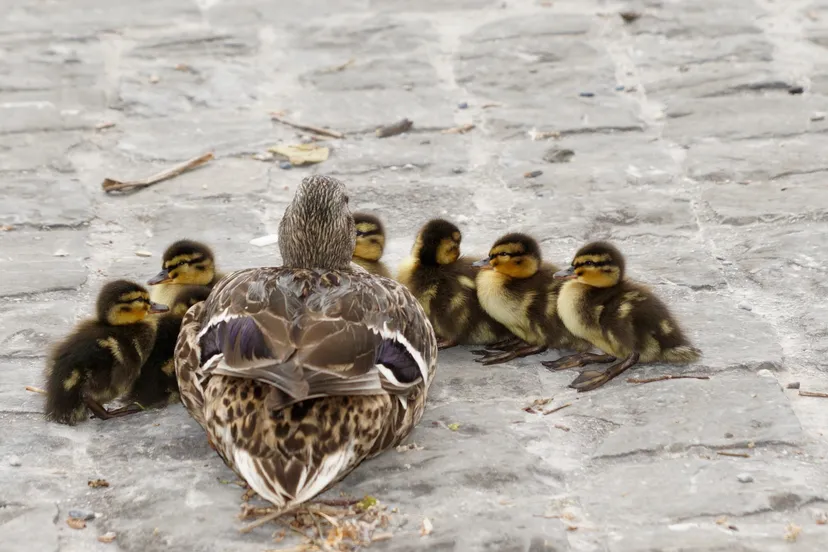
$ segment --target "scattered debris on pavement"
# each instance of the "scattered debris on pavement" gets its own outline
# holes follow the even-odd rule
[[[828,398],[828,393],[814,392],[799,390],[799,395],[802,396],[807,397],[824,398]]]
[[[172,178],[180,175],[197,167],[206,163],[215,158],[212,152],[194,158],[164,171],[160,172],[145,179],[128,181],[120,181],[106,177],[101,186],[106,193],[117,192],[121,192],[125,193],[139,190]]]
[[[641,379],[635,378],[628,378],[626,383],[638,384],[642,384],[679,379],[688,379],[709,380],[710,376],[692,375],[665,375],[657,377]]]
[[[523,177],[527,179],[534,178],[535,178],[542,175],[544,173],[540,170],[536,170],[528,172],[527,172],[523,174]]]
[[[270,117],[273,120],[300,130],[302,130],[324,136],[341,139],[345,137],[344,134],[336,131],[306,124],[302,124],[290,121],[282,117],[280,113],[271,112]]]
[[[443,134],[464,134],[475,128],[474,124],[469,123],[463,125],[446,129],[441,132]]]
[[[543,160],[552,163],[567,163],[574,155],[574,151],[570,149],[565,149],[553,147],[546,151],[543,156]]]
[[[375,132],[376,136],[380,138],[385,138],[401,134],[410,130],[413,126],[413,122],[406,118],[395,123],[377,128]]]
[[[93,480],[89,480],[88,482],[88,486],[92,488],[96,488],[109,487],[110,485],[108,481],[104,479],[97,479]]]
[[[268,151],[273,153],[281,158],[285,158],[294,166],[299,166],[307,164],[313,164],[322,162],[328,159],[330,151],[328,147],[322,146],[315,144],[290,144],[270,147]]]

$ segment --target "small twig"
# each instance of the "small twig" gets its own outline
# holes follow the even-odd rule
[[[393,537],[393,533],[389,532],[386,532],[382,533],[376,534],[371,537],[371,541],[374,542],[384,541],[389,540]]]
[[[682,375],[664,375],[658,377],[642,379],[632,378],[626,379],[627,383],[639,384],[643,384],[656,382],[668,380],[681,379],[689,379],[708,380],[711,378],[708,376]]]
[[[810,397],[823,398],[828,398],[828,393],[813,392],[805,391],[800,390],[799,393],[800,396]]]
[[[345,135],[339,132],[323,128],[305,124],[301,124],[289,121],[273,111],[270,115],[272,120],[273,120],[304,131],[311,132],[324,136],[341,139],[345,137]]]
[[[342,71],[350,66],[355,63],[355,58],[351,58],[346,62],[337,66],[331,67],[320,72],[324,73],[333,73]]]
[[[413,122],[406,118],[398,122],[385,126],[376,129],[376,137],[383,138],[393,136],[404,133],[413,127]]]
[[[41,394],[45,395],[48,393],[44,390],[36,387],[30,386],[25,386],[25,390],[32,392]]]
[[[469,123],[456,127],[448,128],[440,132],[443,134],[464,134],[475,128],[474,124]]]
[[[489,103],[482,105],[483,110],[484,109],[487,109],[496,107],[500,107],[503,105],[499,103]]]
[[[722,451],[718,451],[717,454],[719,455],[733,457],[750,458],[751,456],[745,453],[738,453]]]
[[[564,430],[562,431],[569,432],[570,430],[570,428],[562,425],[560,424],[554,424],[553,427],[555,427],[557,429]]]
[[[263,517],[239,529],[239,532],[243,533],[247,533],[251,531],[256,528],[276,519],[285,513],[287,513],[280,510]]]
[[[346,507],[354,505],[359,503],[363,499],[355,498],[333,498],[329,499],[318,499],[314,500],[314,503],[337,507]]]
[[[545,416],[554,413],[563,409],[571,406],[572,404],[573,403],[568,403],[561,406],[548,410],[541,412]]]
[[[105,179],[102,184],[102,188],[106,193],[115,192],[128,192],[151,186],[195,168],[213,159],[214,157],[213,153],[207,153],[149,177],[145,179],[132,181],[120,181],[109,178]]]

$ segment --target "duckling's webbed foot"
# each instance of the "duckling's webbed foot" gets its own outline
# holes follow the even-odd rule
[[[472,354],[483,356],[495,354],[500,354],[496,351],[510,351],[522,345],[527,346],[525,342],[519,338],[515,337],[510,337],[485,346],[487,349],[472,350]]]
[[[598,388],[627,370],[633,366],[638,362],[640,356],[638,352],[634,352],[622,361],[611,366],[606,371],[592,370],[584,370],[568,387],[573,388],[579,392],[590,391]]]
[[[139,412],[144,409],[137,405],[130,405],[111,411],[107,411],[100,403],[93,399],[85,396],[84,402],[89,410],[93,413],[94,416],[102,420],[107,420]]]
[[[438,350],[441,350],[457,346],[458,343],[454,340],[450,339],[437,338],[437,346]]]
[[[615,361],[617,358],[611,355],[590,353],[579,353],[571,355],[565,356],[553,361],[544,361],[540,363],[545,367],[553,371],[559,371],[568,369],[581,367],[591,363],[607,363]]]
[[[544,345],[526,345],[523,347],[515,348],[510,351],[508,351],[498,354],[490,354],[474,360],[486,366],[496,364],[507,362],[514,359],[542,353],[546,351],[548,347]]]

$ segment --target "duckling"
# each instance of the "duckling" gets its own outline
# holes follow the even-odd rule
[[[575,335],[590,342],[605,354],[581,353],[542,363],[548,369],[557,370],[580,367],[590,363],[609,363],[622,359],[605,371],[586,370],[569,385],[579,391],[589,391],[599,387],[638,363],[659,361],[673,363],[689,363],[701,357],[701,351],[692,345],[665,304],[644,286],[625,279],[625,259],[617,248],[610,243],[598,241],[583,246],[576,254],[570,266],[555,273],[556,280],[564,282],[558,297],[558,313],[566,327]]]
[[[214,254],[208,246],[199,242],[185,239],[174,242],[166,249],[162,258],[162,270],[146,283],[151,286],[151,297],[153,301],[166,305],[171,305],[175,303],[175,296],[186,289],[186,286],[205,286],[210,290],[224,275],[216,271]]]
[[[478,273],[476,280],[478,298],[483,309],[494,319],[502,324],[522,341],[497,348],[504,352],[486,351],[472,351],[483,356],[476,360],[486,365],[505,362],[517,358],[541,353],[550,348],[569,348],[584,352],[590,348],[589,343],[574,336],[564,325],[558,315],[558,295],[562,282],[555,280],[553,276],[558,270],[556,266],[543,262],[539,245],[531,236],[521,233],[511,233],[503,236],[492,245],[488,256],[473,264],[484,269]]]
[[[190,414],[204,429],[218,454],[257,494],[275,505],[274,518],[324,492],[363,462],[399,444],[421,420],[436,367],[437,351],[434,331],[417,299],[401,284],[351,265],[357,235],[344,184],[335,178],[315,174],[303,179],[280,224],[278,241],[284,265],[235,271],[219,282],[205,301],[190,308],[185,316],[175,350],[175,366],[182,401]]]
[[[391,275],[385,264],[380,261],[384,251],[385,241],[385,229],[379,218],[373,215],[361,212],[353,214],[356,230],[356,244],[352,261],[361,266],[371,273],[391,279]]]
[[[419,301],[433,326],[438,339],[438,350],[462,344],[485,345],[502,343],[506,338],[513,337],[503,325],[493,319],[482,309],[478,300],[475,279],[480,269],[474,267],[471,260],[460,256],[461,232],[454,224],[444,219],[437,218],[428,221],[419,231],[410,255],[400,266],[397,279],[407,287]]]
[[[168,311],[168,307],[151,302],[147,290],[139,284],[125,280],[116,280],[105,285],[98,294],[95,318],[84,321],[63,341],[54,348],[45,371],[46,386],[46,419],[72,425],[86,418],[88,408],[95,416],[104,420],[132,413],[137,410],[128,408],[108,411],[101,405],[123,395],[138,377],[143,363],[151,353],[156,336],[157,318],[148,314]]]
[[[175,296],[175,302],[169,306],[169,311],[159,317],[155,342],[151,353],[142,367],[140,374],[124,400],[145,407],[173,403],[179,401],[179,393],[175,370],[173,355],[183,318],[189,308],[207,299],[211,289],[205,286],[182,286],[186,288]]]

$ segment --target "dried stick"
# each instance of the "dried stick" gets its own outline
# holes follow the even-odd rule
[[[639,384],[643,384],[676,379],[689,379],[708,380],[711,378],[708,376],[680,375],[664,375],[656,377],[644,379],[630,378],[626,380],[628,383]]]
[[[385,126],[376,129],[376,137],[383,138],[393,136],[406,132],[413,126],[413,122],[406,118],[398,122]]]
[[[338,138],[340,139],[345,137],[345,135],[339,132],[310,125],[296,123],[288,120],[275,113],[271,113],[271,119],[276,121],[298,129],[317,134],[334,138]]]
[[[737,453],[722,451],[718,451],[717,454],[719,455],[733,457],[750,458],[751,456],[745,453]]]
[[[36,387],[30,386],[25,386],[25,390],[32,392],[41,394],[45,395],[48,393],[44,390]]]
[[[824,398],[828,398],[828,393],[824,393],[814,392],[804,391],[800,390],[799,393],[800,396],[811,397]]]
[[[103,190],[107,193],[114,192],[129,192],[148,187],[179,175],[197,167],[213,159],[214,157],[213,153],[207,153],[149,177],[145,179],[132,181],[120,181],[108,178],[103,181],[102,186]]]
[[[474,124],[469,123],[456,127],[448,128],[440,132],[443,134],[464,134],[470,131],[475,128]]]
[[[567,404],[548,410],[541,412],[545,416],[554,413],[563,409],[571,406],[573,404],[571,403],[567,403]]]

